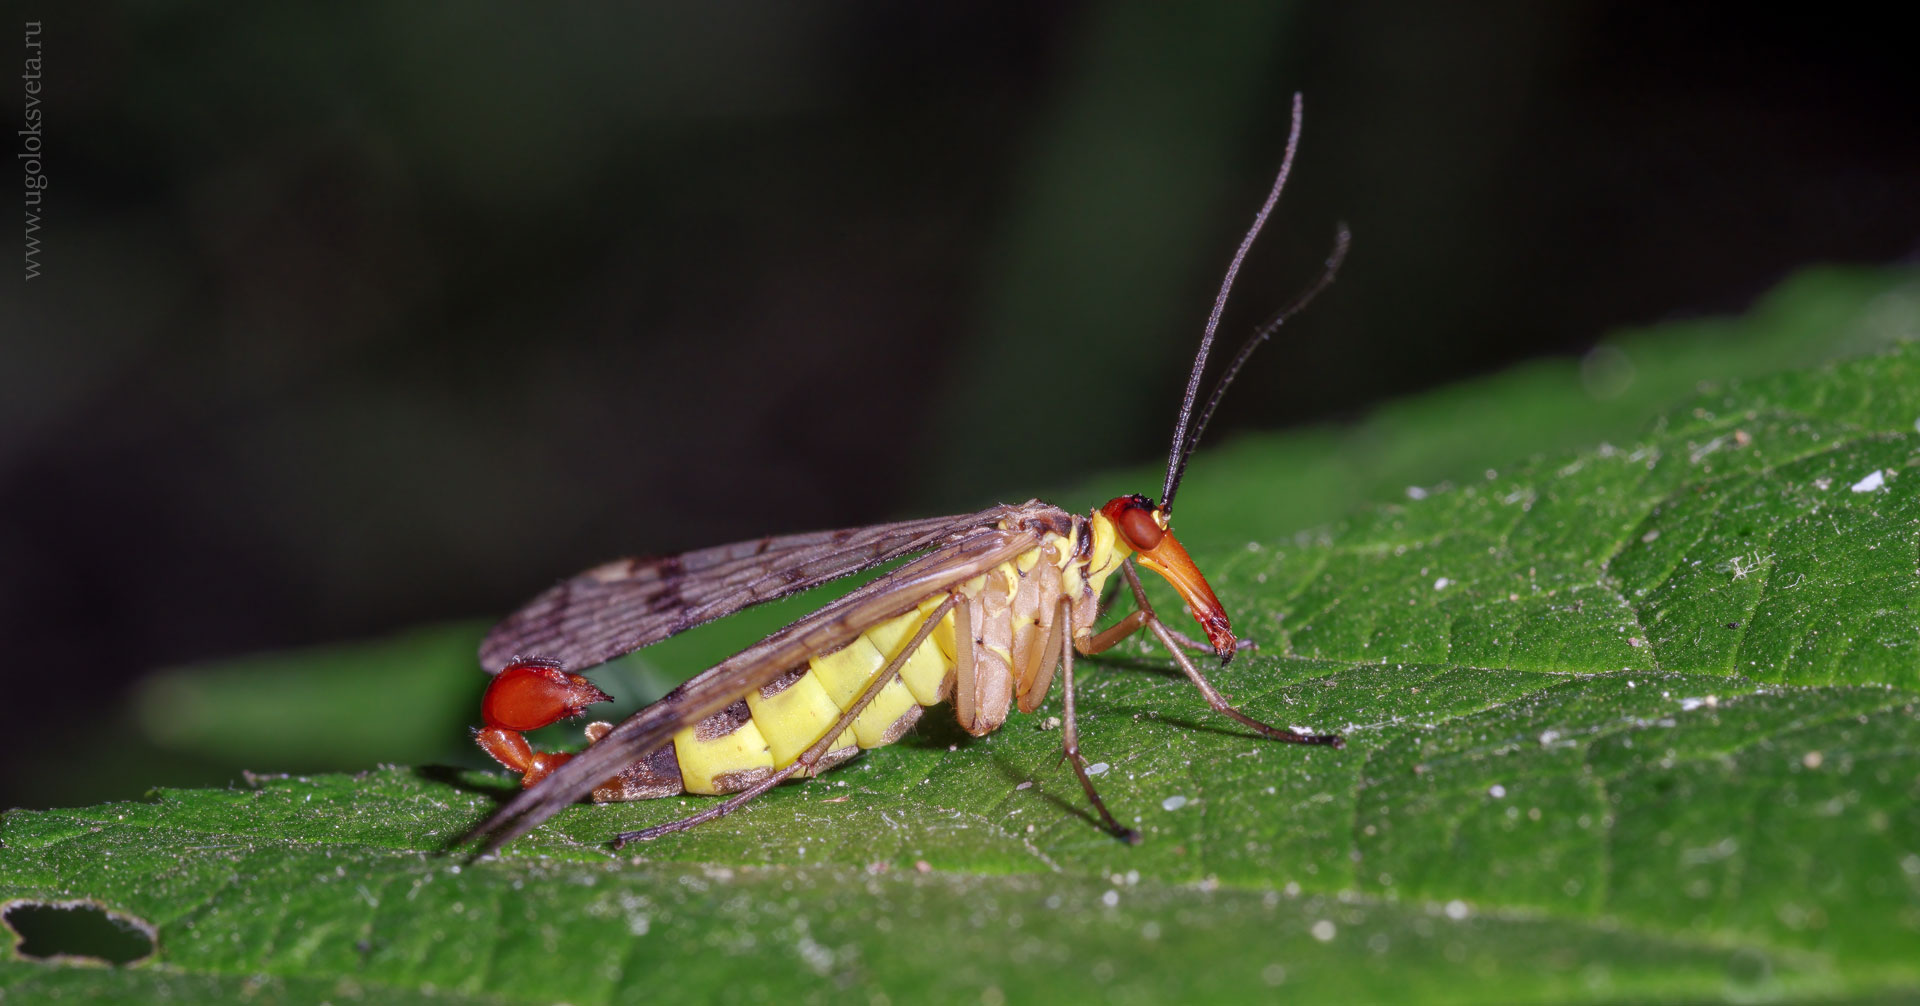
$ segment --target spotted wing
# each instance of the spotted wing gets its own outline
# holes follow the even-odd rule
[[[995,524],[1021,507],[1001,506],[973,514],[758,539],[662,557],[622,559],[588,570],[547,590],[493,628],[480,646],[481,665],[495,674],[518,657],[543,657],[562,661],[571,671],[591,667],[741,609],[790,595],[936,545],[953,536]]]
[[[538,785],[522,793],[460,840],[480,839],[482,855],[500,847],[581,798],[630,763],[664,747],[682,729],[702,720],[811,657],[843,647],[868,629],[1039,545],[1045,529],[1069,518],[1063,512],[1037,503],[991,511],[996,523],[950,534],[939,548],[887,574],[782,629],[692,679],[668,697],[633,714]],[[998,527],[999,518],[1008,514],[1028,517]]]

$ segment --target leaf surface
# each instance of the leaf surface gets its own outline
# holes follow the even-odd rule
[[[617,856],[601,845],[613,832],[660,823],[705,804],[694,798],[572,809],[490,862],[466,863],[437,851],[507,792],[500,776],[420,768],[259,780],[246,789],[159,791],[150,801],[7,814],[0,822],[0,900],[89,901],[156,926],[157,955],[128,969],[0,961],[0,991],[19,1002],[80,995],[258,1001],[631,1002],[681,998],[995,1001],[1245,999],[1277,994],[1418,1002],[1835,999],[1920,995],[1920,345],[1820,368],[1704,389],[1631,443],[1549,456],[1356,513],[1324,530],[1196,554],[1255,650],[1212,673],[1217,684],[1256,717],[1348,735],[1340,752],[1263,743],[1215,716],[1144,640],[1083,665],[1082,734],[1105,798],[1147,841],[1125,848],[1093,828],[1074,779],[1058,761],[1057,700],[985,739],[967,739],[938,714],[908,740],[808,784],[780,788],[734,816]]]

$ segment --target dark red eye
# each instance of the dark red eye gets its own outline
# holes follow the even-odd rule
[[[1132,547],[1137,551],[1149,551],[1158,546],[1166,533],[1153,518],[1151,511],[1146,509],[1130,508],[1120,512],[1115,522]]]

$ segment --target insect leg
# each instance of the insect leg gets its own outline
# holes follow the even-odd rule
[[[1150,621],[1154,617],[1148,608],[1138,608],[1119,622],[1084,641],[1076,644],[1081,654],[1091,656],[1105,651],[1132,634]]]
[[[1070,637],[1071,601],[1063,595],[1055,608],[1056,613],[1047,626],[1045,636],[1041,643],[1033,648],[1028,664],[1017,681],[1016,696],[1018,707],[1023,713],[1031,713],[1041,704],[1050,688],[1052,679],[1059,660],[1056,649],[1063,636]],[[1063,611],[1068,616],[1064,619],[1060,616]]]
[[[692,828],[698,825],[727,815],[768,790],[791,777],[805,766],[804,760],[796,760],[793,764],[776,771],[719,804],[689,816],[646,829],[618,834],[612,841],[613,848],[618,849],[633,841],[645,841]],[[829,734],[829,740],[838,735]]]
[[[1142,836],[1136,831],[1119,825],[1100,798],[1088,773],[1086,760],[1080,751],[1077,729],[1073,662],[1075,645],[1062,633],[1061,660],[1063,684],[1063,755],[1072,765],[1077,777],[1092,805],[1099,814],[1106,829],[1116,837],[1129,844],[1139,844]],[[1059,602],[1056,625],[1070,618],[1070,600],[1062,596]]]
[[[1159,619],[1148,601],[1130,560],[1123,567],[1139,608],[1120,622],[1077,646],[1082,654],[1092,655],[1112,646],[1144,625],[1153,631],[1187,676],[1202,693],[1211,708],[1270,739],[1287,742],[1342,747],[1345,743],[1339,735],[1329,734],[1322,735],[1304,734],[1289,729],[1271,726],[1254,719],[1237,709],[1210,683],[1186,654],[1182,652],[1175,635]]]
[[[960,603],[955,608],[954,642],[956,651],[955,658],[953,701],[956,718],[965,729],[975,723],[977,704],[977,693],[975,681],[975,640],[970,603]]]
[[[1095,636],[1081,647],[1081,653],[1089,655],[1101,652],[1122,640],[1156,617],[1135,570],[1133,560],[1129,558],[1123,561],[1122,571],[1136,601],[1136,610],[1121,621]],[[1163,623],[1164,629],[1181,645],[1193,651],[1210,655],[1215,652],[1211,644],[1191,637]],[[1256,649],[1256,645],[1251,639],[1239,639],[1235,651]]]
[[[776,771],[720,804],[684,818],[649,828],[618,834],[611,843],[616,850],[633,841],[646,841],[684,830],[727,815],[796,774],[815,765],[824,757],[841,734],[849,728],[886,685],[897,678],[899,671],[955,605],[955,596],[949,595],[923,622],[915,634],[897,654],[871,678],[858,699],[846,709],[817,742],[800,754],[792,764]]]
[[[1213,647],[1204,640],[1199,640],[1163,623],[1163,626],[1175,642],[1191,651],[1211,656],[1215,653]],[[1235,652],[1257,649],[1256,645],[1252,640],[1239,637],[1236,641]]]

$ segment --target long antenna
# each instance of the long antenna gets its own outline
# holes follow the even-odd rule
[[[1177,488],[1190,457],[1227,388],[1256,349],[1333,282],[1348,252],[1351,236],[1346,224],[1338,225],[1334,244],[1318,277],[1289,304],[1264,324],[1247,340],[1216,384],[1184,444],[1165,492],[1162,511],[1168,511],[1173,493]]]
[[[1191,453],[1187,432],[1212,343],[1231,290],[1241,265],[1275,205],[1288,179],[1301,133],[1303,110],[1302,95],[1297,91],[1293,96],[1290,131],[1279,173],[1267,197],[1239,246],[1227,270],[1205,327],[1202,340],[1184,395],[1171,445],[1167,472],[1160,505],[1163,513],[1170,513],[1172,500],[1183,472],[1185,458]]]

